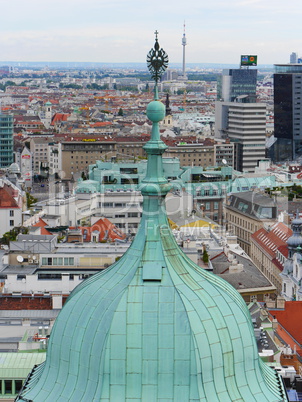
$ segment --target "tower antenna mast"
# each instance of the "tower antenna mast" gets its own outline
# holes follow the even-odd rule
[[[182,39],[183,53],[183,69],[182,67],[183,73],[183,78],[186,78],[185,63],[185,47],[187,43],[185,32],[185,20],[184,22],[184,30]]]

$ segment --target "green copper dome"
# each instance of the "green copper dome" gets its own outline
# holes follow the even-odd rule
[[[159,122],[164,119],[165,115],[165,107],[163,103],[157,100],[150,102],[147,107],[147,117],[153,122]]]
[[[19,401],[50,402],[82,401],[123,402],[192,401],[223,402],[274,402],[287,400],[281,383],[277,374],[259,359],[253,329],[248,310],[242,298],[234,288],[222,279],[198,267],[179,249],[170,230],[165,209],[165,196],[170,188],[163,174],[162,155],[166,147],[160,139],[158,126],[155,120],[150,141],[145,146],[148,157],[147,175],[142,186],[143,200],[143,215],[137,235],[131,246],[119,261],[104,271],[96,274],[79,285],[71,294],[56,321],[51,334],[45,363],[34,370],[19,397]],[[163,109],[156,106],[155,113]]]

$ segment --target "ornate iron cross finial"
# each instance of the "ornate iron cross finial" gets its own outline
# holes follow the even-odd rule
[[[155,43],[154,48],[150,50],[147,56],[147,65],[153,79],[155,80],[156,84],[157,84],[160,79],[161,75],[163,74],[166,69],[168,65],[168,56],[164,50],[160,48],[157,35],[158,35],[158,31],[156,29],[155,34]]]

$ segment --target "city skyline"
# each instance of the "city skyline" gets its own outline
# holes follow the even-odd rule
[[[144,60],[149,49],[150,37],[157,28],[160,43],[166,50],[172,63],[182,62],[182,44],[183,24],[185,19],[187,40],[186,63],[239,63],[240,54],[258,54],[258,64],[288,63],[291,51],[299,53],[300,44],[298,30],[301,13],[297,0],[286,2],[275,0],[273,7],[258,0],[231,0],[227,3],[220,0],[214,0],[210,3],[188,0],[185,5],[168,0],[163,3],[156,0],[151,3],[142,4],[136,0],[114,0],[110,2],[102,0],[67,0],[63,3],[58,0],[42,3],[37,0],[15,0],[15,3],[7,3],[1,8],[5,19],[1,24],[0,33],[1,62],[7,60],[15,61],[112,62],[140,62]]]

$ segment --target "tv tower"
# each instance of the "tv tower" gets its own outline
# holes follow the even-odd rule
[[[187,43],[185,32],[185,21],[184,24],[184,31],[182,39],[183,53],[183,78],[186,78],[185,65],[185,47]]]

